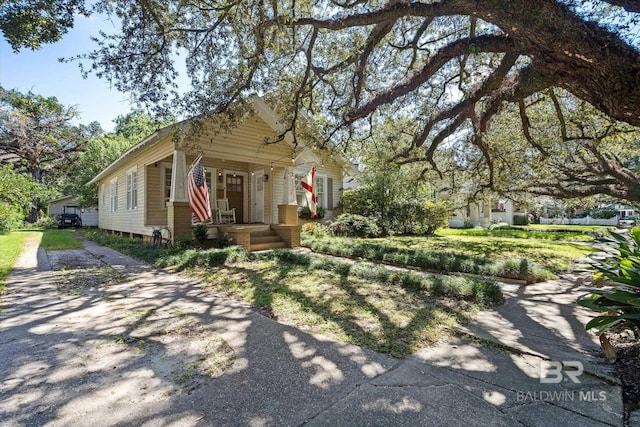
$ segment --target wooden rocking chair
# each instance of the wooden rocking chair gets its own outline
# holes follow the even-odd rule
[[[218,223],[223,224],[236,224],[236,208],[229,208],[228,199],[224,198],[225,199],[217,199],[217,211]]]

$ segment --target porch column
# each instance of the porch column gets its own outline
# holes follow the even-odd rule
[[[187,202],[186,187],[186,159],[185,152],[181,150],[174,150],[173,157],[170,202]]]
[[[181,150],[174,150],[173,157],[171,186],[170,199],[168,205],[168,215],[167,219],[173,242],[185,238],[191,238],[192,232],[191,215],[191,211],[189,207],[186,192],[186,159],[185,152]]]
[[[483,199],[485,200],[481,201],[483,210],[481,218],[480,217],[481,226],[485,227],[489,227],[491,223],[491,203],[490,199]]]
[[[297,203],[295,191],[295,177],[293,168],[286,168],[284,172],[283,183],[283,199],[282,204],[278,205],[278,224],[285,225],[297,225]]]
[[[470,215],[469,219],[471,223],[472,223],[474,227],[479,225],[479,207],[477,203],[475,202],[471,202],[469,206],[470,206]]]

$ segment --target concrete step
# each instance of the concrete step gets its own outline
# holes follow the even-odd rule
[[[254,244],[251,244],[250,249],[252,251],[257,251],[273,249],[281,248],[285,248],[286,246],[285,242],[281,241],[277,242],[265,243]]]
[[[256,236],[253,234],[251,234],[250,239],[251,244],[274,243],[278,242],[282,242],[282,240],[278,235]]]
[[[253,237],[272,236],[277,236],[277,234],[274,230],[268,229],[264,229],[266,230],[252,230],[251,232],[251,236],[253,240]]]

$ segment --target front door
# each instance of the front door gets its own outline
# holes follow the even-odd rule
[[[244,184],[244,176],[239,175],[226,174],[226,191],[229,204],[229,208],[236,208],[236,221],[239,223],[243,222],[244,215],[243,206],[244,196],[243,192]]]
[[[264,171],[262,170],[257,170],[253,175],[252,183],[253,197],[252,222],[260,223],[264,223],[264,179],[263,181]]]

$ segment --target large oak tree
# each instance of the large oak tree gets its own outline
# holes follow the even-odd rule
[[[248,93],[257,92],[270,96],[284,118],[283,130],[298,135],[304,132],[301,117],[321,124],[323,139],[346,149],[351,141],[363,138],[380,123],[396,118],[410,119],[405,131],[413,136],[408,143],[397,147],[395,157],[400,162],[423,162],[439,169],[437,151],[467,141],[486,165],[485,184],[493,187],[496,182],[496,149],[487,134],[494,120],[506,111],[516,112],[519,124],[508,131],[525,139],[531,148],[543,156],[548,141],[539,141],[532,116],[542,97],[555,112],[553,145],[580,143],[580,125],[570,126],[563,119],[573,113],[575,102],[559,102],[554,90],[561,90],[590,105],[617,128],[619,122],[634,127],[640,126],[640,53],[633,35],[640,21],[640,2],[628,0],[448,0],[415,2],[404,0],[300,0],[280,1],[240,0],[144,0],[136,1],[105,1],[96,10],[116,16],[121,24],[119,33],[98,37],[99,48],[85,56],[87,69],[112,81],[118,88],[162,109],[180,105],[192,114],[223,111]],[[559,189],[577,195],[596,191],[634,200],[640,199],[632,189],[640,184],[638,173],[625,160],[601,150],[584,149],[576,167],[590,166],[593,176],[603,178]],[[176,58],[184,58],[192,90],[180,93],[176,84]],[[581,174],[566,170],[569,180]],[[601,147],[586,139],[584,146]],[[79,8],[82,2],[74,1],[68,4]],[[31,2],[5,2],[13,5]]]

